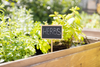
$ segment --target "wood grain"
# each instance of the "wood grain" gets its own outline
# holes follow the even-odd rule
[[[89,29],[85,28],[81,31],[85,34],[87,35],[85,36],[89,36],[96,37],[100,38],[100,30],[98,29]]]
[[[43,63],[43,62],[32,66],[32,65],[28,67],[100,67],[100,47],[98,47],[96,48],[91,49],[76,53],[64,56],[65,57],[61,57],[53,60],[48,61]]]
[[[1,64],[0,63],[0,67],[23,67],[33,65],[38,63],[45,62],[52,60],[54,60],[54,61],[49,62],[48,64],[47,62],[47,67],[48,65],[50,63],[50,64],[54,62],[55,63],[56,61],[57,66],[61,64],[63,64],[61,65],[65,64],[64,60],[65,61],[69,61],[67,62],[65,63],[71,62],[71,63],[68,64],[68,66],[71,65],[72,65],[77,62],[79,62],[77,60],[81,57],[79,56],[83,56],[84,59],[85,57],[84,61],[82,61],[81,60],[82,65],[81,63],[82,67],[83,65],[82,66],[83,62],[86,63],[84,62],[88,62],[87,61],[92,59],[92,56],[91,57],[91,59],[88,59],[90,56],[91,55],[93,54],[93,57],[97,57],[97,56],[98,54],[98,58],[99,56],[100,58],[99,54],[96,53],[100,52],[99,51],[99,48],[97,47],[100,47],[100,42],[95,42],[97,43],[94,43],[82,46],[68,49],[58,51],[49,53],[47,54],[40,55],[38,56],[30,57],[26,59],[23,59],[15,61],[5,63]],[[73,60],[76,60],[74,61],[73,62],[72,64],[71,60],[72,61],[70,58],[72,58],[73,56]],[[86,51],[89,50],[94,49],[95,47],[95,50],[93,50],[90,52]],[[56,60],[53,59],[58,59],[56,58],[60,58],[60,60]],[[68,58],[63,57],[65,56]],[[61,58],[62,56],[63,58],[64,59]],[[53,67],[55,66],[50,66]],[[99,61],[98,59],[97,61]],[[45,65],[44,63],[43,65]],[[67,67],[67,63],[66,65]],[[85,51],[87,52],[84,52]],[[73,55],[74,54],[76,55]]]

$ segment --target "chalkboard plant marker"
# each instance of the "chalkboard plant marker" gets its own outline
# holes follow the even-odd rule
[[[51,39],[51,52],[53,52],[53,39],[62,39],[62,25],[42,25],[41,28],[41,38],[44,39]]]

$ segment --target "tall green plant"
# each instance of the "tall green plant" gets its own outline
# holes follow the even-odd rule
[[[0,20],[1,18],[0,25],[0,63],[3,62],[13,61],[19,59],[26,58],[30,56],[35,54],[36,53],[36,48],[39,49],[44,53],[47,53],[48,51],[49,48],[50,50],[50,46],[48,42],[46,41],[48,40],[45,40],[41,39],[40,33],[41,31],[41,24],[42,26],[41,22],[37,22],[33,23],[34,22],[32,16],[31,14],[30,16],[30,10],[26,10],[26,9],[21,7],[19,10],[17,7],[13,7],[11,11],[12,11],[12,14],[9,14],[9,16],[5,16],[4,14],[0,14]],[[37,46],[35,49],[35,45],[37,45]],[[2,12],[4,13],[3,10]]]
[[[47,53],[50,48],[50,46],[47,40],[46,39],[42,39],[41,36],[41,24],[42,26],[41,22],[35,22],[34,25],[34,27],[30,33],[30,34],[33,38],[34,40],[35,38],[35,42],[37,46],[36,48],[41,50],[43,53]],[[35,33],[34,34],[34,32],[35,32]]]
[[[82,29],[83,27],[80,23],[81,18],[79,12],[77,10],[81,9],[80,8],[76,6],[75,9],[73,6],[70,10],[73,12],[67,15],[66,14],[62,15],[57,12],[54,12],[54,14],[51,14],[50,17],[53,17],[54,21],[53,20],[52,25],[62,25],[63,27],[63,39],[69,42],[70,45],[74,40],[76,41],[80,41],[80,43],[82,39],[83,40],[82,34],[83,36]]]
[[[26,33],[30,32],[31,28],[30,30],[30,27],[32,28],[32,26],[28,27],[30,26],[27,25],[33,25],[32,21],[34,20],[29,19],[31,20],[27,20],[30,18],[25,17],[23,17],[28,15],[28,17],[30,17],[29,13],[30,12],[23,9],[22,8],[19,14],[16,12],[13,13],[13,16],[12,14],[10,19],[8,16],[4,16],[4,14],[0,16],[1,17],[0,26],[0,62],[5,62],[19,59],[24,58],[26,58],[30,56],[35,54],[35,48],[34,46],[35,40],[30,37],[31,36],[26,35]],[[23,20],[24,20],[26,21],[24,22]],[[24,18],[22,19],[20,18]]]

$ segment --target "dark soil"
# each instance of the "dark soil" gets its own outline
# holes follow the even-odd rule
[[[56,51],[66,49],[76,47],[88,44],[88,42],[87,44],[85,40],[84,42],[86,43],[80,43],[82,44],[75,42],[77,43],[72,43],[62,40],[63,41],[59,41],[53,42],[53,51]],[[36,54],[34,55],[38,55],[43,54],[41,50],[36,48],[36,46],[35,44]],[[50,50],[47,52],[51,52],[51,48]]]
[[[62,41],[59,42],[59,41],[53,43],[53,51],[55,51],[65,49],[70,48],[71,44],[68,42],[62,40]]]
[[[38,55],[43,54],[41,50],[36,48],[36,44],[35,46],[36,51],[35,55]]]

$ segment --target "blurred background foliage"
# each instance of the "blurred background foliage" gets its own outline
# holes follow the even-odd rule
[[[80,15],[82,19],[81,20],[81,25],[85,25],[83,26],[87,28],[91,28],[94,29],[92,28],[100,29],[100,15],[96,13],[95,13],[91,15],[87,14],[86,12],[82,11],[82,13]]]
[[[29,10],[30,8],[32,12],[31,14],[33,15],[34,22],[35,21],[41,21],[43,24],[43,21],[48,21],[46,22],[51,23],[52,18],[49,17],[49,15],[54,13],[54,11],[56,11],[60,13],[61,14],[67,13],[66,14],[70,13],[69,9],[72,7],[73,7],[79,4],[81,0],[1,0],[4,5],[4,7],[8,10],[6,11],[7,15],[11,10],[10,9],[11,6],[15,6],[20,7],[20,6],[24,7]]]

